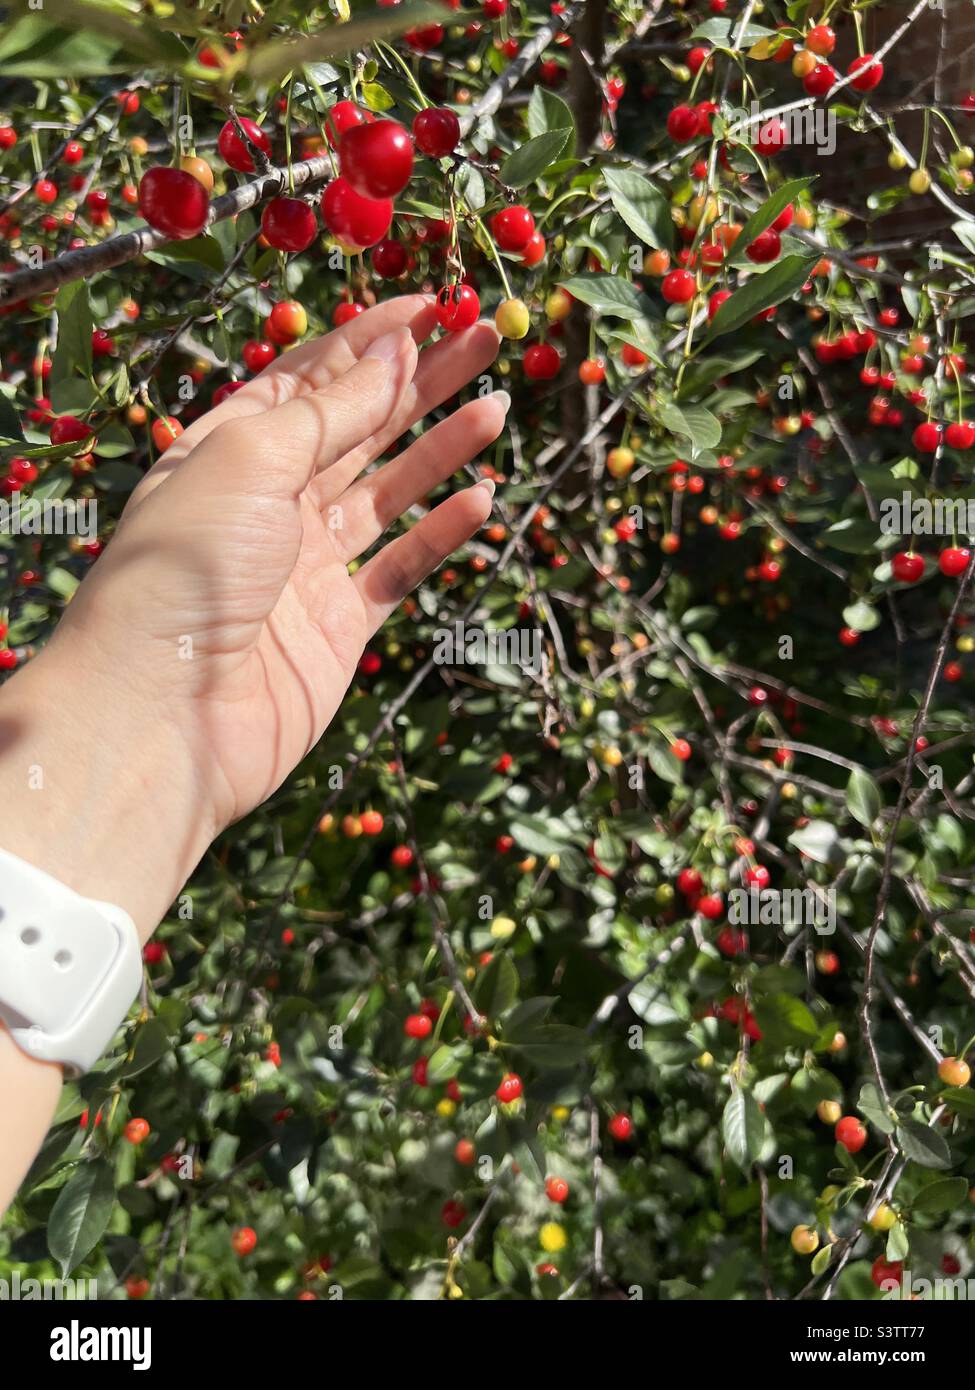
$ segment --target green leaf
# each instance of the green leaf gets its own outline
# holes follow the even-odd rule
[[[898,1221],[891,1228],[887,1237],[885,1252],[888,1261],[902,1261],[910,1254],[910,1247],[907,1232],[902,1222]]]
[[[870,775],[862,769],[854,769],[848,781],[846,791],[846,801],[848,809],[857,822],[867,828],[873,824],[880,812],[883,803],[879,788]]]
[[[215,236],[205,233],[196,237],[181,241],[168,243],[164,249],[146,251],[146,259],[162,265],[178,265],[188,262],[199,264],[216,273],[222,272],[225,266],[225,260],[223,248]]]
[[[576,298],[600,314],[633,320],[645,318],[645,310],[638,291],[629,280],[609,274],[587,273],[571,277],[560,282],[560,287],[566,290]]]
[[[506,1041],[501,1045],[506,1049],[513,1051],[537,1067],[550,1069],[568,1069],[578,1064],[584,1057],[592,1044],[590,1038],[580,1029],[560,1024],[546,1024],[512,1042]]]
[[[0,439],[18,442],[24,442],[24,436],[20,419],[11,401],[5,393],[0,392]]]
[[[500,177],[503,183],[512,188],[523,188],[535,182],[547,168],[560,158],[572,135],[571,128],[550,130],[528,140],[504,160],[500,170]]]
[[[122,1077],[129,1078],[139,1074],[153,1066],[171,1051],[171,1043],[163,1026],[155,1019],[149,1019],[137,1032],[131,1059],[125,1062],[120,1071]]]
[[[518,995],[519,978],[517,969],[507,952],[494,953],[487,966],[479,976],[473,997],[475,1005],[489,1020],[495,1020],[515,1003]]]
[[[913,1202],[913,1212],[940,1213],[952,1211],[966,1203],[968,1195],[968,1184],[966,1178],[957,1177],[936,1180],[919,1191]]]
[[[670,432],[688,436],[696,449],[713,449],[721,442],[722,427],[718,419],[705,407],[698,405],[679,407],[673,404],[666,404],[660,412],[661,421]]]
[[[790,994],[774,994],[755,1000],[754,1012],[765,1041],[772,1047],[785,1047],[791,1045],[809,1045],[817,1036],[819,1027],[812,1013],[802,1000]]]
[[[71,1272],[94,1248],[107,1228],[115,1200],[114,1178],[110,1166],[102,1159],[95,1159],[79,1166],[60,1193],[51,1212],[48,1224],[48,1248],[53,1259],[60,1265],[62,1277],[67,1278]]]
[[[364,103],[369,109],[375,112],[384,112],[390,110],[395,104],[394,98],[379,82],[367,82],[362,84],[361,92]]]
[[[656,249],[670,249],[673,244],[674,227],[669,201],[645,176],[634,170],[623,168],[608,168],[603,173],[615,210],[630,230],[646,244]]]
[[[464,1062],[470,1055],[470,1048],[467,1044],[440,1045],[430,1057],[427,1071],[428,1081],[435,1084],[440,1084],[449,1080],[455,1076]]]
[[[713,45],[730,48],[737,33],[740,22],[740,17],[712,18],[698,26],[691,35],[691,39],[705,40]],[[748,46],[763,38],[771,38],[776,36],[776,31],[757,24],[747,24],[739,42]]]
[[[792,255],[784,257],[766,273],[752,277],[723,303],[712,320],[704,342],[709,342],[748,323],[759,313],[791,297],[805,282],[817,258]]]
[[[529,135],[534,138],[551,131],[568,130],[575,137],[575,124],[572,112],[566,103],[556,93],[545,87],[536,84],[532,93],[527,114]]]
[[[818,1276],[824,1272],[828,1268],[832,1254],[832,1245],[827,1243],[817,1252],[812,1261],[810,1266],[811,1272],[814,1276]]]
[[[847,627],[859,632],[867,632],[876,628],[881,620],[874,606],[862,600],[858,600],[843,610],[843,620]]]
[[[722,1138],[730,1157],[744,1171],[758,1158],[764,1145],[766,1129],[765,1119],[754,1097],[737,1087],[732,1093],[725,1105],[722,1116]]]
[[[913,1120],[906,1120],[897,1126],[896,1138],[905,1157],[923,1167],[937,1169],[949,1168],[952,1163],[950,1151],[944,1138],[933,1129],[919,1121]]]
[[[92,373],[92,339],[93,323],[86,282],[76,281],[63,287],[58,294],[56,302],[58,317],[58,344],[53,357],[49,380],[52,397],[56,387],[74,376],[77,368],[87,377]]]
[[[886,1135],[893,1133],[894,1126],[888,1108],[885,1104],[875,1084],[871,1082],[867,1082],[862,1085],[856,1104],[857,1109],[877,1130]]]
[[[839,836],[836,827],[830,822],[813,818],[805,826],[789,834],[787,842],[811,860],[825,864],[831,863],[837,853]]]
[[[814,176],[791,180],[784,184],[760,207],[747,219],[727,259],[727,266],[747,264],[747,249],[762,231],[766,230],[785,208],[794,202],[800,193],[814,182]]]

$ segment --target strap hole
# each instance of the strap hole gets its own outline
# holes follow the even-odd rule
[[[34,946],[40,939],[42,933],[35,927],[31,926],[23,929],[20,934],[20,938],[22,943],[27,946]]]
[[[66,970],[70,968],[73,959],[71,953],[66,950],[60,950],[55,954],[54,959],[55,964],[62,970]]]

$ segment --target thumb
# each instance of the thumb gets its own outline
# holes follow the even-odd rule
[[[324,387],[285,401],[260,415],[231,420],[217,427],[178,469],[172,481],[180,491],[192,489],[194,500],[202,501],[206,495],[251,494],[283,500],[296,500],[315,476],[329,469],[352,450],[361,447],[384,427],[413,378],[418,360],[416,344],[408,328],[401,327],[377,339],[350,369]]]

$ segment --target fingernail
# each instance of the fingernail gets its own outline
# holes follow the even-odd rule
[[[494,480],[485,478],[479,481],[476,486],[486,491],[489,497],[493,498],[496,490],[496,485]]]
[[[411,337],[409,330],[404,327],[386,334],[374,341],[365,353],[365,357],[377,359],[387,364],[392,364],[401,356],[407,340]]]
[[[506,414],[511,407],[511,397],[507,390],[497,390],[492,392],[490,398],[500,404],[501,404]]]

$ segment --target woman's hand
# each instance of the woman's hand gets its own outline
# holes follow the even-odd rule
[[[482,525],[491,511],[492,485],[483,483],[453,495],[350,575],[347,569],[401,514],[495,439],[503,427],[508,399],[502,392],[467,404],[372,474],[362,471],[417,421],[491,365],[499,345],[496,331],[486,323],[417,351],[436,325],[433,299],[411,295],[374,308],[324,338],[289,352],[180,436],[136,489],[109,546],[74,597],[47,650],[9,684],[0,711],[18,722],[17,696],[32,738],[14,740],[18,762],[48,767],[45,791],[29,793],[16,831],[1,843],[79,888],[127,907],[148,935],[217,831],[267,798],[318,739],[337,711],[367,641],[407,592]]]

